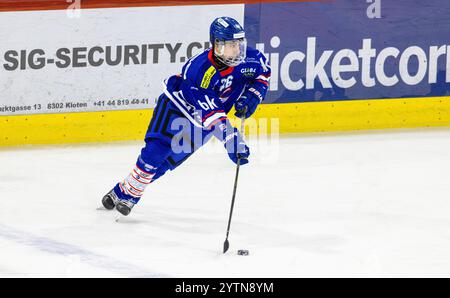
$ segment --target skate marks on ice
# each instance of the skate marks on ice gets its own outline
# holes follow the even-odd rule
[[[121,276],[134,277],[169,277],[159,273],[148,271],[149,270],[121,261],[121,260],[98,254],[76,246],[61,242],[56,241],[49,238],[38,236],[0,224],[0,238],[14,242],[23,245],[37,249],[41,251],[60,256],[70,257],[75,256],[79,257],[80,261],[91,266],[117,274]]]

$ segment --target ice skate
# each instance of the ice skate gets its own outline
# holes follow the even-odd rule
[[[102,205],[103,205],[105,209],[110,210],[114,209],[114,208],[118,202],[119,199],[114,191],[114,189],[113,189],[107,193],[102,199]]]
[[[117,204],[115,205],[116,209],[121,215],[126,216],[131,212],[131,210],[135,204],[132,200],[118,200]]]

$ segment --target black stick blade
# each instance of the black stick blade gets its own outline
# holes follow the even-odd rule
[[[223,253],[225,254],[229,248],[229,244],[228,240],[229,239],[225,240],[224,245]]]

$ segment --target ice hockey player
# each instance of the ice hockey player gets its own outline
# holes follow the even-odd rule
[[[108,210],[117,209],[122,215],[128,215],[134,205],[138,203],[146,187],[165,174],[166,170],[174,170],[200,147],[213,137],[218,138],[224,145],[231,160],[236,164],[239,158],[241,165],[248,163],[250,152],[238,130],[230,124],[227,115],[234,105],[237,117],[250,117],[264,98],[268,88],[271,71],[266,58],[261,52],[247,46],[244,29],[235,19],[228,17],[221,17],[214,20],[210,27],[210,39],[212,47],[188,60],[183,67],[181,74],[169,77],[164,83],[164,91],[158,99],[145,138],[145,145],[142,149],[135,166],[128,176],[103,197],[102,204]]]

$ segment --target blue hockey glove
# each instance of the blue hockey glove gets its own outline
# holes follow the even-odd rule
[[[244,93],[236,102],[235,105],[235,116],[241,118],[243,117],[248,118],[255,112],[258,105],[260,104],[261,100],[254,92],[257,92],[259,95],[259,92],[253,88],[251,88],[245,92]]]
[[[238,130],[235,128],[233,128],[233,132],[226,137],[223,143],[228,153],[230,159],[236,164],[240,158],[240,165],[248,164],[248,158],[250,154],[249,148],[246,144]]]

